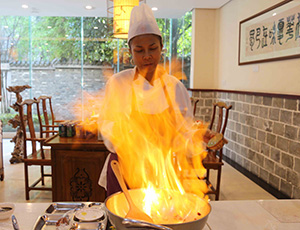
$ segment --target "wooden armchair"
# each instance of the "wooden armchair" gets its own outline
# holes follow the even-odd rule
[[[189,99],[191,100],[191,104],[193,108],[193,117],[195,117],[196,112],[197,104],[199,101],[200,100],[192,97]]]
[[[21,123],[21,127],[23,132],[23,152],[24,156],[25,184],[25,190],[26,200],[30,199],[29,192],[32,190],[45,190],[52,191],[52,187],[45,187],[45,176],[51,176],[51,174],[44,174],[44,166],[51,166],[51,153],[50,149],[43,149],[43,145],[45,138],[37,138],[35,132],[38,131],[34,126],[33,117],[33,105],[39,106],[38,105],[37,101],[31,99],[27,99],[20,103],[15,103],[18,108]],[[33,166],[31,165],[36,165],[40,166],[41,174],[38,180],[37,180],[29,186],[29,166]],[[27,148],[27,142],[31,142],[32,151],[29,151],[29,148]],[[38,187],[40,181],[42,186]],[[28,136],[26,131],[30,134]],[[39,143],[39,146],[36,144]]]
[[[213,149],[208,148],[207,151],[208,152],[206,157],[203,161],[203,165],[207,170],[206,178],[206,182],[209,188],[209,190],[208,194],[214,194],[215,196],[215,200],[219,200],[220,189],[221,177],[222,165],[224,164],[222,160],[222,155],[223,145],[220,145],[220,148],[211,148]],[[221,134],[223,135],[217,135],[222,137],[224,136],[228,120],[229,111],[232,107],[233,106],[228,106],[223,102],[218,102],[213,104],[213,112],[211,122],[209,126],[210,130],[215,133]],[[210,172],[211,168],[213,170],[217,170],[217,179],[214,187],[212,183],[211,184],[210,177]],[[218,109],[218,119],[216,123],[215,120],[217,111]],[[224,114],[225,111],[225,116]]]
[[[58,133],[57,129],[58,125],[54,125],[56,124],[54,123],[63,122],[59,120],[55,120],[54,112],[53,112],[51,100],[52,96],[42,96],[33,99],[37,101],[37,114],[39,119],[40,127],[40,138],[46,137],[47,138],[51,135]],[[41,115],[40,110],[42,110],[42,114]]]

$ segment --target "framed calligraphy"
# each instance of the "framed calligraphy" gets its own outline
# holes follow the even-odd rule
[[[264,62],[275,61],[294,58],[300,58],[300,1],[286,0],[246,19],[240,22],[239,27],[239,65],[251,64],[255,63]]]

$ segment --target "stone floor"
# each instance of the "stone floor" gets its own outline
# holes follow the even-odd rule
[[[28,201],[25,200],[24,169],[23,163],[17,164],[10,164],[9,161],[13,148],[13,144],[7,139],[3,139],[4,171],[5,169],[4,181],[0,182],[0,202],[52,202],[52,195],[50,191],[30,191],[30,200]],[[273,199],[277,199],[270,194],[236,170],[229,165],[225,163],[225,164],[222,170],[221,191],[220,200],[250,200]],[[38,177],[40,171],[38,167],[32,166],[30,172],[31,177]],[[49,178],[48,184],[52,183]],[[46,170],[50,171],[50,167]],[[211,199],[213,200],[213,196]]]

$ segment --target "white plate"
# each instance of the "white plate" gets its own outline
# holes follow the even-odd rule
[[[94,221],[99,219],[104,216],[104,211],[97,208],[84,208],[75,212],[75,217],[80,220],[83,221]]]

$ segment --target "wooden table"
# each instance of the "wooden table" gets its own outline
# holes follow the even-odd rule
[[[105,190],[98,185],[98,180],[106,158],[109,153],[103,142],[96,139],[82,139],[74,137],[73,138],[67,137],[60,137],[57,135],[54,136],[46,140],[45,145],[51,147],[52,169],[52,181],[53,201],[104,201],[105,197]]]

